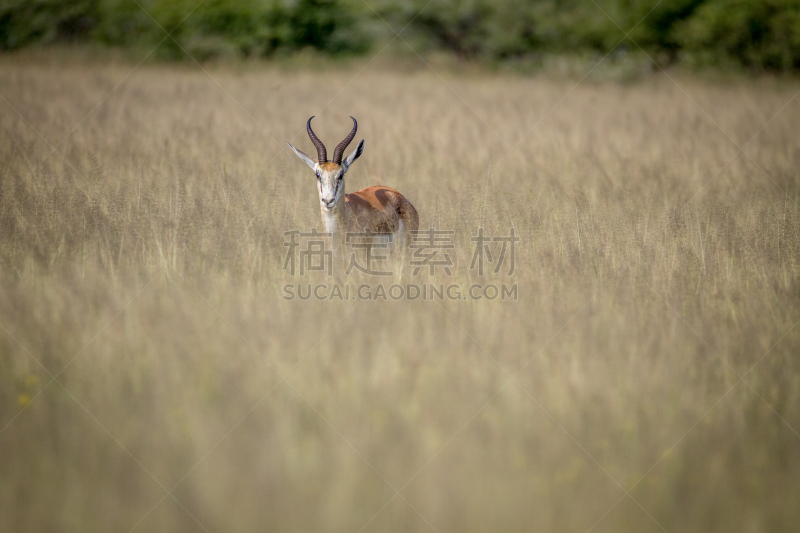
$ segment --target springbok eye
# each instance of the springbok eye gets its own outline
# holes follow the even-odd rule
[[[316,174],[317,179],[320,179],[320,173],[318,171],[314,174]]]

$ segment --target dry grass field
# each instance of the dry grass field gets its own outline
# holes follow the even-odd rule
[[[712,81],[686,75],[657,75],[626,83],[443,71],[382,63],[320,70],[256,65],[227,66],[159,65],[83,60],[58,64],[43,57],[5,56],[0,62],[0,523],[0,531],[299,531],[788,532],[800,529],[800,100],[797,82],[771,79]],[[367,150],[346,176],[348,191],[379,183],[397,188],[419,209],[422,227],[455,231],[452,276],[413,275],[401,265],[388,280],[342,273],[297,277],[283,270],[285,230],[321,228],[313,175],[283,142],[314,152],[303,127],[310,116],[330,152],[357,117]],[[332,282],[344,283],[517,284],[517,300],[285,300],[284,284]],[[469,269],[477,227],[496,237],[516,231],[515,271],[479,274]]]

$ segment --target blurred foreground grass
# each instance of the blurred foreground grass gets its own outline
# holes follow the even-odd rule
[[[157,531],[523,531],[796,531],[800,524],[800,366],[800,218],[797,84],[764,80],[718,84],[658,75],[628,86],[507,77],[400,72],[376,60],[369,68],[334,71],[168,67],[89,62],[61,66],[6,57],[0,65],[0,447],[0,528],[4,530]],[[419,209],[422,227],[456,230],[454,283],[517,283],[519,301],[284,301],[282,285],[299,281],[282,271],[284,230],[320,228],[313,177],[282,141],[310,150],[303,124],[313,114],[319,136],[331,146],[349,129],[348,114],[357,117],[367,150],[347,176],[348,191],[379,183],[400,189]],[[519,234],[515,274],[479,277],[468,267],[478,226],[490,235]],[[388,281],[409,282],[408,270]]]

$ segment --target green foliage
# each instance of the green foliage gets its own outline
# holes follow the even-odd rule
[[[96,23],[97,7],[97,0],[3,0],[0,4],[0,50],[19,48],[37,42],[52,42],[56,40],[70,40],[80,35],[86,35]]]
[[[197,0],[85,0],[77,2],[62,0],[11,0],[0,6],[0,49],[15,49],[38,42],[47,44],[59,41],[92,41],[111,46],[152,46],[164,41],[158,52],[166,57],[179,58],[183,55],[182,48],[201,60],[218,55],[267,56],[280,50],[293,51],[308,47],[331,54],[364,53],[370,44],[359,28],[353,11],[337,0],[300,0],[293,2],[278,0],[207,0],[198,5]]]
[[[577,0],[374,0],[367,3],[349,0],[207,0],[199,4],[194,0],[4,0],[0,7],[0,49],[8,50],[35,44],[62,41],[87,41],[113,46],[160,45],[158,53],[165,58],[182,58],[184,49],[200,60],[218,56],[262,57],[280,53],[290,53],[308,47],[327,54],[357,54],[366,52],[403,30],[403,39],[410,39],[422,50],[446,50],[462,59],[494,62],[520,58],[535,58],[543,54],[616,52],[615,57],[640,48],[663,64],[685,59],[698,64],[737,64],[748,68],[779,71],[800,70],[800,0],[599,0],[588,2]]]
[[[605,54],[616,49],[620,51],[643,49],[648,55],[668,63],[683,57],[699,61],[736,63],[742,66],[784,71],[800,68],[800,0],[600,0],[589,2],[570,0],[519,1],[515,0],[434,0],[429,4],[424,0],[410,0],[402,3],[388,1],[382,4],[378,12],[396,28],[408,27],[407,33],[412,33],[430,48],[442,48],[464,58],[494,61],[540,53],[571,53],[589,51]]]
[[[800,0],[710,0],[699,7],[695,16],[685,22],[678,33],[683,48],[705,61],[715,61],[730,58],[746,66],[770,70],[781,70],[800,69]]]

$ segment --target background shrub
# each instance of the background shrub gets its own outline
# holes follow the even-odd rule
[[[491,62],[537,57],[543,54],[574,54],[637,51],[639,47],[662,65],[684,60],[699,65],[736,65],[754,70],[793,71],[800,69],[800,0],[661,0],[600,0],[596,3],[573,0],[522,1],[518,0],[373,0],[367,3],[350,0],[208,0],[199,5],[195,0],[141,0],[141,6],[134,0],[4,0],[0,6],[0,50],[12,50],[37,43],[94,42],[109,46],[155,45],[165,39],[163,28],[173,34],[157,52],[167,58],[181,58],[183,48],[200,60],[218,56],[263,57],[309,48],[331,55],[363,54],[381,45],[403,28],[403,39],[412,39],[419,51],[443,50],[465,60]]]

